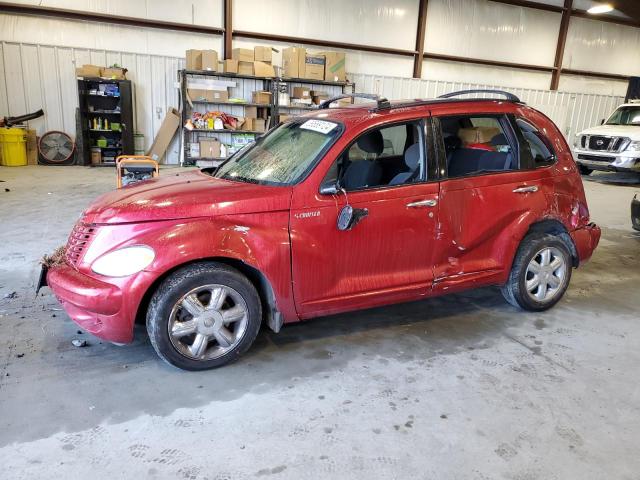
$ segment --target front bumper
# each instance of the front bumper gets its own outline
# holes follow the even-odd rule
[[[636,194],[633,199],[631,205],[631,213],[632,227],[636,230],[640,231],[640,200]]]
[[[570,234],[575,244],[578,256],[579,264],[582,264],[588,261],[591,257],[599,242],[601,235],[601,229],[595,223],[590,223],[584,227],[575,230]]]
[[[579,149],[574,149],[574,159],[578,164],[593,170],[604,171],[635,172],[640,173],[640,153],[636,152],[630,152],[614,153],[602,151],[595,151]]]
[[[116,285],[106,283],[79,272],[68,265],[64,264],[52,267],[48,270],[46,279],[49,286],[71,319],[83,329],[98,337],[111,342],[120,343],[130,343],[133,339],[133,326],[135,319],[135,309],[132,316],[131,309],[126,307],[123,297],[122,289]]]

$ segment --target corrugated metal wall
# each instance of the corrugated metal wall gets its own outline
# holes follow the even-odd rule
[[[123,52],[5,42],[0,42],[0,115],[19,115],[43,108],[46,117],[29,123],[41,134],[49,130],[61,130],[75,137],[75,111],[78,105],[78,98],[75,67],[83,64],[110,65],[116,63],[129,69],[128,77],[134,85],[136,131],[145,135],[145,142],[148,147],[158,131],[167,109],[178,106],[179,92],[175,85],[178,69],[184,68],[184,59],[180,58]],[[169,150],[168,162],[177,164],[179,157],[179,147],[175,141]]]
[[[40,134],[48,130],[62,130],[70,134],[75,135],[75,109],[78,105],[74,66],[89,63],[100,65],[119,64],[129,69],[129,77],[134,83],[136,130],[145,135],[146,146],[150,145],[169,107],[178,107],[177,70],[184,67],[184,58],[101,50],[28,44],[24,43],[2,42],[0,46],[0,115],[18,115],[43,108],[47,116],[32,123]],[[623,101],[622,97],[603,95],[557,92],[547,90],[523,89],[456,82],[360,74],[351,74],[358,92],[379,93],[391,99],[414,98],[431,98],[450,91],[477,88],[496,88],[510,91],[518,95],[522,100],[551,117],[569,138],[586,127],[596,125]],[[180,155],[177,139],[168,152],[167,163],[178,163]]]

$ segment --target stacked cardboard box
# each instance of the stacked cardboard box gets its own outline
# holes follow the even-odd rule
[[[290,47],[283,50],[283,76],[289,78],[301,78],[314,80],[337,81],[342,82],[346,81],[345,66],[345,53],[329,51],[316,53],[309,53],[305,48],[297,47]]]
[[[201,50],[191,49],[186,51],[186,70],[203,71],[201,70],[210,71],[218,71],[218,53],[214,50]]]
[[[232,60],[225,60],[224,67],[225,72],[230,73],[235,73],[239,75],[262,77],[270,78],[275,76],[275,72],[271,63],[271,55],[272,49],[269,47],[255,47],[253,50],[245,48],[236,48],[232,50]]]
[[[76,76],[86,78],[106,78],[120,80],[125,80],[126,78],[127,69],[119,67],[104,67],[86,64],[81,67],[76,68]]]

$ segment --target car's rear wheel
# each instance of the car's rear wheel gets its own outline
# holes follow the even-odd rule
[[[502,288],[502,292],[506,300],[513,305],[529,311],[541,311],[551,308],[562,298],[569,284],[573,267],[571,254],[562,240],[555,236],[547,234],[530,234],[523,240],[516,255],[508,281]]]
[[[579,171],[581,175],[590,175],[593,171],[593,169],[591,169],[583,165],[579,164],[578,165]]]
[[[255,287],[238,271],[221,263],[208,262],[190,265],[173,273],[164,280],[152,297],[147,314],[147,329],[152,345],[160,357],[171,365],[188,370],[203,370],[223,366],[235,360],[251,346],[259,330],[261,322],[261,303]]]

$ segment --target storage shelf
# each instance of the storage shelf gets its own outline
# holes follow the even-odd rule
[[[319,110],[319,108],[318,107],[304,106],[298,106],[286,105],[288,106],[283,105],[279,105],[278,108],[283,109],[289,109],[312,110]]]
[[[209,76],[213,76],[227,78],[238,78],[263,81],[266,80],[275,80],[271,77],[261,77],[246,75],[241,75],[233,73],[229,73],[208,71],[184,70],[184,73],[188,75]]]
[[[232,130],[228,130],[224,129],[220,130],[212,129],[196,129],[190,130],[186,129],[186,131],[191,132],[195,132],[218,133],[241,134],[263,134],[266,132],[262,131],[254,131]]]
[[[111,130],[93,129],[89,129],[90,132],[103,133],[115,133],[119,134],[123,132],[122,131],[116,130]]]
[[[226,106],[251,106],[258,107],[271,108],[271,104],[258,103],[246,102],[241,103],[239,102],[220,102],[201,100],[192,100],[192,103],[197,104],[225,105]]]
[[[109,98],[116,99],[120,99],[121,97],[122,96],[105,95],[93,94],[87,93],[86,96],[92,97]]]
[[[318,80],[299,78],[278,78],[277,81],[281,83],[295,83],[316,84],[338,86],[350,86],[353,84],[349,82],[337,82],[322,80]]]
[[[112,111],[104,110],[100,110],[96,111],[83,111],[82,113],[89,115],[121,115],[121,112]]]

